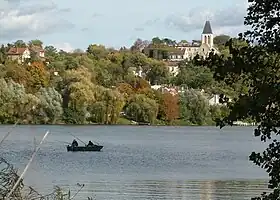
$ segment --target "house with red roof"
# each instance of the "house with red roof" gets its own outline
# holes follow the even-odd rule
[[[30,46],[32,47],[11,47],[7,53],[9,59],[13,60],[17,60],[19,64],[22,64],[26,59],[30,59],[31,58],[31,54],[34,53],[34,55],[43,60],[45,60],[45,53],[43,48],[35,46]]]

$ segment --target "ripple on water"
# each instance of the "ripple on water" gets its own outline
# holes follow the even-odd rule
[[[251,150],[263,149],[262,143],[252,139],[252,134],[244,134],[250,129],[234,128],[221,131],[212,127],[136,127],[102,126],[98,127],[76,126],[72,127],[66,126],[52,126],[50,135],[40,149],[26,175],[26,183],[45,193],[52,190],[54,185],[70,187],[74,193],[78,188],[77,183],[85,183],[85,188],[78,194],[80,198],[96,195],[96,199],[154,199],[187,199],[191,200],[202,199],[208,200],[221,199],[248,199],[266,190],[265,181],[259,181],[254,179],[265,179],[266,175],[263,171],[248,162],[248,156]],[[42,126],[35,127],[19,126],[16,132],[10,135],[3,145],[1,154],[22,171],[34,149],[33,143],[34,135],[39,140],[42,136],[46,127]],[[68,136],[70,132],[76,132],[79,137],[86,141],[96,137],[104,146],[103,152],[66,152],[65,145],[58,141],[70,141],[74,138]],[[0,126],[0,137],[6,133]]]
[[[259,180],[251,181],[236,180],[234,181],[187,181],[153,180],[131,181],[124,182],[115,180],[110,182],[106,181],[85,182],[85,188],[77,195],[80,199],[89,196],[93,196],[97,199],[112,199],[116,200],[131,199],[180,199],[197,200],[195,199],[216,200],[224,199],[231,200],[242,200],[257,196],[261,191],[266,191],[266,181]],[[71,188],[76,188],[73,184]],[[69,184],[64,186],[69,187]]]

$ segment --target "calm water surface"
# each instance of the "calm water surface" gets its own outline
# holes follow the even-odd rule
[[[248,156],[252,150],[262,151],[267,145],[260,142],[259,138],[252,137],[253,127],[228,127],[221,130],[215,127],[184,127],[106,126],[17,126],[12,132],[3,145],[2,155],[22,171],[29,159],[34,149],[34,137],[39,142],[46,131],[50,129],[50,134],[39,151],[26,175],[25,182],[43,193],[49,193],[55,184],[75,191],[79,188],[76,183],[86,184],[84,188],[78,195],[76,199],[84,199],[88,196],[106,200],[111,199],[117,200],[132,199],[185,199],[192,200],[249,199],[266,190],[266,173],[248,161]],[[66,142],[72,142],[73,138],[70,133],[87,142],[89,140],[96,141],[104,145],[103,152],[66,152]],[[10,128],[9,126],[0,126],[0,137],[4,136]]]

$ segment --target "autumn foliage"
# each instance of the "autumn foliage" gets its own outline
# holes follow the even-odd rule
[[[121,83],[117,85],[117,89],[120,93],[125,94],[123,95],[127,98],[133,94],[134,93],[134,89],[130,84],[126,83]]]
[[[32,78],[32,77],[29,71],[25,70],[27,69],[20,66],[11,64],[7,67],[6,76],[8,78],[12,79],[12,80],[25,86],[26,87],[27,87],[29,83]]]
[[[169,123],[173,121],[179,117],[179,99],[178,95],[172,95],[171,93],[165,92],[163,95],[162,104],[162,108],[165,118],[165,120],[169,122]]]
[[[233,88],[223,88],[225,84],[214,82],[212,70],[205,71],[203,66],[197,66],[191,62],[178,63],[178,74],[171,73],[168,63],[162,60],[156,60],[150,55],[141,50],[137,51],[123,48],[119,50],[108,48],[102,45],[90,44],[86,52],[77,49],[72,53],[61,51],[52,46],[44,46],[44,58],[32,50],[30,58],[21,63],[6,54],[11,47],[23,48],[29,46],[42,48],[42,42],[34,40],[27,44],[21,40],[8,44],[0,48],[0,69],[0,86],[6,90],[2,95],[2,105],[12,105],[7,108],[3,106],[2,115],[4,120],[1,120],[1,108],[0,112],[0,123],[14,123],[18,118],[23,123],[37,123],[96,124],[129,124],[146,123],[158,125],[169,125],[212,124],[214,118],[208,114],[211,106],[206,100],[198,98],[196,93],[188,91],[192,88],[205,90],[208,95],[225,89],[229,94],[233,94],[237,87]],[[22,103],[23,102],[30,102],[31,107],[23,106],[26,111],[21,110],[22,115],[18,115],[18,103]],[[180,93],[174,96],[164,92],[180,88]],[[10,103],[12,98],[19,98],[12,104]],[[167,40],[163,39],[161,43],[166,46]],[[19,92],[21,92],[21,96],[16,96]],[[159,37],[154,41],[159,42]],[[13,89],[17,88],[17,94]],[[141,49],[146,47],[141,45]],[[201,112],[200,107],[204,112]]]
[[[137,92],[137,90],[141,90],[145,88],[150,88],[151,87],[148,81],[145,80],[141,78],[140,78],[136,79],[136,80],[134,84],[134,88]]]
[[[30,65],[27,65],[26,69],[31,75],[32,79],[30,80],[30,84],[33,90],[37,90],[41,88],[41,87],[45,87],[48,85],[49,79],[50,79],[49,74],[44,65],[43,62],[34,62]]]

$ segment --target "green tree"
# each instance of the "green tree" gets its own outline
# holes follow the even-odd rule
[[[201,66],[196,66],[192,63],[189,63],[181,62],[179,66],[180,70],[173,82],[178,86],[183,85],[189,87],[187,88],[202,89],[206,89],[211,87],[214,83],[213,73],[209,70],[211,69]]]
[[[150,65],[150,69],[147,74],[146,79],[150,81],[151,85],[160,84],[165,84],[169,83],[170,78],[171,74],[170,75],[169,70],[165,63],[158,61],[151,61]]]
[[[244,37],[249,42],[249,45],[239,48],[234,45],[234,40],[229,40],[228,45],[230,57],[226,57],[217,55],[211,55],[203,64],[215,70],[215,79],[225,81],[228,85],[232,85],[236,81],[242,80],[243,84],[248,86],[248,93],[242,94],[232,102],[228,103],[228,98],[224,95],[221,96],[221,101],[227,102],[230,112],[228,116],[217,123],[222,127],[227,124],[231,125],[235,121],[250,118],[254,120],[258,125],[254,132],[255,136],[260,137],[261,141],[273,140],[266,150],[262,153],[251,152],[249,159],[257,165],[266,170],[270,178],[268,188],[273,190],[269,193],[263,193],[260,197],[252,198],[258,200],[274,200],[279,199],[280,195],[279,178],[280,170],[279,166],[280,160],[279,154],[280,142],[275,138],[273,134],[279,135],[280,105],[279,107],[280,93],[279,81],[280,75],[280,57],[279,16],[276,14],[279,12],[280,2],[275,0],[269,1],[263,1],[251,0],[249,6],[245,23],[252,29],[244,33]],[[260,44],[254,44],[255,40]]]
[[[125,104],[125,100],[121,93],[116,90],[106,89],[104,92],[103,97],[103,101],[104,101],[106,106],[105,113],[105,123],[108,124],[116,124],[117,121],[119,117],[119,115],[123,108]]]
[[[52,61],[54,61],[58,56],[58,54],[57,49],[53,46],[45,46],[44,51],[45,49],[45,56]]]
[[[91,115],[89,120],[90,120],[95,123],[101,124],[105,124],[106,122],[106,102],[102,101],[99,101],[95,102],[95,103],[91,105],[90,109]]]
[[[152,37],[152,44],[162,44],[162,40],[158,37],[154,37],[153,39]]]
[[[213,41],[214,39],[214,44],[218,46],[223,46],[227,43],[225,42],[228,42],[230,38],[230,36],[222,34],[223,35],[219,35],[215,37],[214,37]]]
[[[34,110],[36,110],[36,106],[37,108],[40,103],[40,100],[35,96],[31,94],[27,94],[23,85],[16,83],[12,80],[11,79],[7,81],[4,78],[0,79],[0,122],[3,123],[14,123],[19,120],[19,123],[32,123],[33,121]]]
[[[104,58],[108,55],[109,51],[104,47],[106,46],[93,44],[91,45],[89,45],[88,49],[87,47],[87,52],[90,56],[92,58],[98,60]]]
[[[143,49],[143,48],[147,47],[150,43],[149,41],[145,40],[144,41],[138,38],[130,48],[131,51],[142,51]]]
[[[130,101],[126,109],[127,116],[131,119],[137,122],[145,122],[154,123],[156,119],[158,111],[158,105],[155,100],[148,98],[145,95],[141,94],[136,94]]]
[[[185,92],[180,94],[180,113],[181,119],[182,119],[188,123],[198,125],[204,125],[209,124],[209,121],[211,121],[210,117],[210,109],[209,104],[206,97],[201,94],[200,92],[193,89],[189,89],[184,91]]]
[[[26,48],[27,47],[26,43],[22,40],[17,40],[14,44],[13,46],[15,47],[22,48]]]
[[[0,64],[4,64],[7,58],[7,54],[6,49],[4,45],[1,45],[0,50]]]
[[[43,45],[43,42],[41,40],[37,39],[29,41],[28,45],[31,47],[34,46],[41,47],[42,49]]]
[[[63,111],[62,104],[62,96],[53,88],[41,88],[36,94],[36,95],[40,100],[40,105],[39,109],[41,109],[40,112],[40,118],[43,117],[42,121],[40,122],[54,124],[59,120],[62,118]]]
[[[180,43],[181,43],[185,44],[189,42],[186,40],[181,40]]]

